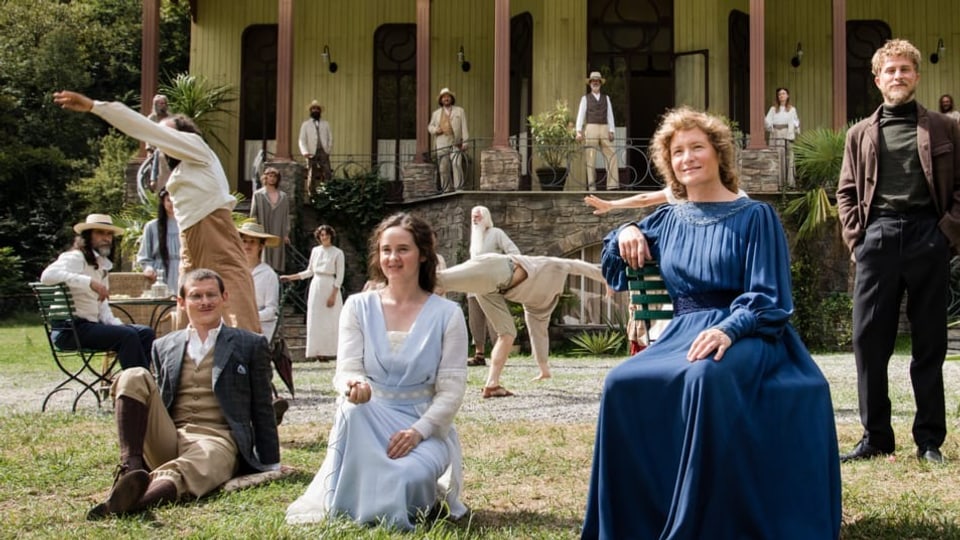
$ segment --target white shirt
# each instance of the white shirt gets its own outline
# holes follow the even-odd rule
[[[279,280],[275,271],[268,264],[261,262],[252,271],[256,301],[262,334],[269,342],[272,338],[276,328],[279,303]]]
[[[782,107],[771,107],[768,112],[765,118],[765,126],[768,131],[774,131],[775,126],[787,126],[783,132],[787,140],[793,140],[800,129],[800,122],[796,111],[796,107],[792,107],[788,110]]]
[[[92,112],[126,134],[159,148],[166,156],[182,161],[172,172],[166,185],[174,208],[174,214],[181,231],[185,231],[214,211],[221,208],[232,210],[238,202],[230,192],[228,179],[218,157],[200,135],[175,130],[153,122],[144,116],[120,103],[95,101]]]
[[[96,269],[87,263],[81,251],[72,249],[61,254],[53,263],[43,270],[40,280],[44,285],[54,285],[60,283],[64,283],[70,288],[76,317],[89,321],[112,325],[120,325],[125,324],[113,315],[107,300],[100,301],[97,293],[90,288],[91,282],[95,281],[103,284],[109,289],[109,272],[112,268],[111,261],[97,254],[96,259],[100,268]]]
[[[194,361],[196,365],[199,365],[203,359],[213,348],[216,342],[218,336],[222,328],[222,319],[220,325],[216,328],[209,330],[205,340],[201,340],[198,331],[189,323],[187,329],[189,337],[187,351],[190,356]]]

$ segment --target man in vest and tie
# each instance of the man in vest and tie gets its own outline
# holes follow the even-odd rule
[[[436,152],[439,165],[441,184],[440,188],[444,191],[452,191],[463,186],[462,152],[466,150],[469,135],[464,109],[455,105],[456,98],[453,92],[447,88],[443,88],[438,95],[438,103],[440,107],[433,112],[428,128],[428,132],[436,137]]]
[[[302,123],[298,140],[301,153],[307,161],[308,168],[307,183],[305,187],[308,200],[318,185],[332,177],[332,173],[330,161],[330,155],[332,151],[332,135],[329,123],[321,118],[322,106],[314,99],[310,104],[309,111],[310,117]]]
[[[605,81],[600,72],[595,71],[590,73],[587,82],[591,90],[581,98],[576,121],[576,140],[584,143],[585,147],[584,157],[586,162],[588,190],[596,190],[596,148],[599,146],[605,158],[607,174],[606,178],[608,191],[616,190],[619,186],[618,163],[612,143],[615,136],[615,126],[612,103],[608,95],[601,92],[601,86]]]

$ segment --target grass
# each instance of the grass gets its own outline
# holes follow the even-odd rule
[[[280,432],[284,463],[303,472],[272,484],[238,492],[213,494],[200,500],[162,507],[140,516],[96,522],[84,521],[86,511],[102,499],[110,486],[118,453],[113,416],[108,407],[99,412],[87,397],[76,415],[59,402],[45,413],[38,412],[42,396],[57,380],[42,331],[36,324],[20,321],[0,328],[0,442],[0,538],[302,538],[559,539],[576,538],[583,513],[591,462],[595,417],[582,414],[582,404],[595,404],[605,370],[620,361],[615,358],[556,358],[552,364],[554,379],[540,384],[527,381],[537,370],[529,357],[512,359],[504,375],[504,385],[524,397],[482,401],[477,393],[486,370],[471,368],[467,399],[457,421],[465,459],[464,501],[474,512],[464,523],[423,526],[411,535],[343,522],[308,527],[284,525],[284,508],[304,491],[324,456],[333,396],[329,388],[333,364],[295,364],[298,396]],[[957,433],[960,396],[960,365],[954,361],[945,366],[949,433],[943,450],[949,461],[939,468],[917,463],[909,433],[914,410],[906,356],[896,356],[890,370],[895,429],[899,440],[896,459],[843,465],[843,539],[925,539],[960,538],[960,492],[956,488],[960,457],[960,437]],[[853,362],[850,355],[825,355],[816,357],[832,386],[840,448],[851,449],[860,436]],[[579,409],[580,417],[567,413]]]

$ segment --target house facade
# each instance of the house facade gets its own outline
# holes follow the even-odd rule
[[[190,70],[218,84],[233,84],[238,98],[223,125],[221,158],[236,191],[249,194],[253,188],[251,166],[259,152],[295,176],[303,173],[296,139],[311,100],[318,100],[333,131],[333,167],[377,167],[383,177],[405,182],[404,203],[435,214],[446,259],[455,263],[469,237],[467,214],[471,205],[489,201],[497,225],[526,243],[520,248],[530,253],[596,258],[600,232],[627,219],[625,214],[598,217],[574,209],[582,193],[546,194],[530,181],[537,166],[525,119],[564,100],[575,113],[589,71],[602,71],[614,106],[622,185],[626,191],[658,188],[644,147],[664,109],[685,104],[727,116],[745,133],[743,173],[745,189],[760,199],[786,191],[782,149],[767,148],[762,121],[778,86],[788,87],[804,128],[838,128],[873,111],[881,101],[868,65],[874,50],[890,37],[908,38],[925,54],[917,100],[934,109],[941,94],[960,94],[960,4],[948,0],[538,0],[190,0],[192,27]],[[471,141],[467,181],[450,194],[434,193],[435,175],[427,124],[441,88],[450,88],[467,114]],[[144,0],[144,96],[156,92],[155,16],[160,0]],[[574,157],[565,191],[583,191],[583,157]],[[540,232],[553,239],[537,240]]]

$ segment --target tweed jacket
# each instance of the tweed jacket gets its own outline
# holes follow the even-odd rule
[[[267,341],[263,336],[244,330],[223,325],[214,346],[213,389],[228,424],[241,457],[241,470],[250,469],[257,471],[267,471],[266,465],[273,465],[280,462],[279,440],[271,398],[272,369],[269,363]],[[153,368],[164,405],[170,411],[177,395],[181,369],[189,338],[188,330],[178,330],[154,341],[152,352]]]
[[[939,221],[939,227],[955,251],[960,247],[960,125],[955,121],[937,112],[930,111],[917,104],[917,145],[922,169]],[[880,130],[879,123],[881,107],[876,112],[848,129],[837,193],[837,204],[843,239],[851,251],[863,238],[870,213],[870,209],[877,183]]]

